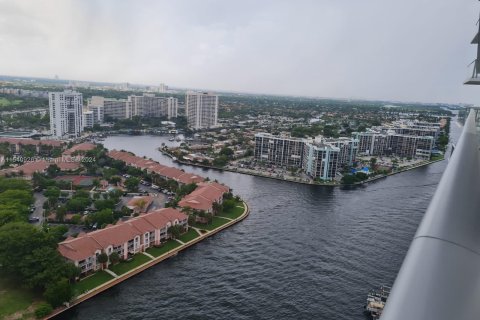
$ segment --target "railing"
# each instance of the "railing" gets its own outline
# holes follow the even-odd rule
[[[414,238],[395,282],[380,320],[415,320],[469,320],[480,319],[480,158],[475,119],[477,111],[471,110],[466,122],[461,136],[431,202]]]

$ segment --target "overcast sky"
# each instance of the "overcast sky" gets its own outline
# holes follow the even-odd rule
[[[356,98],[435,102],[463,102],[480,103],[480,86],[462,86],[463,81],[473,72],[467,65],[475,58],[475,47],[469,44],[475,34],[480,8],[478,1],[470,0],[268,0],[230,0],[108,1],[65,0],[51,1],[0,0],[0,74],[54,78],[56,74],[65,79],[153,84],[165,83],[169,86],[245,92],[344,98]]]

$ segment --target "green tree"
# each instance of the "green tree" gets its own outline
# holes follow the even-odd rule
[[[134,192],[138,191],[138,186],[140,181],[141,180],[135,177],[130,177],[125,180],[125,185],[128,191],[130,192]]]
[[[8,178],[0,177],[0,192],[4,192],[4,191],[13,189],[18,190],[22,190],[29,191],[31,190],[31,186],[27,181],[22,179]]]
[[[235,200],[231,199],[226,199],[228,200],[223,201],[223,209],[224,211],[228,211],[232,210],[235,206],[236,204]]]
[[[26,257],[32,253],[35,249],[50,245],[52,244],[47,238],[44,232],[33,226],[23,222],[13,222],[0,227],[0,265],[2,265],[2,269],[8,273],[15,274],[19,274],[18,266],[22,264]]]
[[[54,307],[61,306],[64,302],[68,302],[72,299],[73,295],[73,291],[68,279],[63,278],[55,282],[48,284],[44,293],[44,297],[47,301],[49,303]]]
[[[100,180],[98,179],[93,179],[93,182],[92,183],[95,188],[101,187],[100,186]]]
[[[72,216],[71,221],[73,224],[77,224],[77,225],[81,223],[82,219],[82,216],[80,214],[76,214]]]
[[[111,184],[116,185],[120,182],[121,182],[121,177],[116,175],[112,176],[107,180],[111,183]]]
[[[58,187],[54,186],[49,186],[44,192],[44,196],[46,196],[48,198],[52,197],[54,198],[58,198],[60,195],[60,189]]]
[[[228,162],[228,157],[225,155],[221,155],[219,156],[214,158],[213,162],[212,164],[217,167],[224,167]]]
[[[115,206],[115,203],[113,199],[107,199],[105,200],[98,200],[94,202],[95,208],[98,210],[108,209],[112,209],[113,210]]]
[[[66,214],[67,214],[67,207],[63,206],[59,206],[55,211],[55,217],[57,221],[59,221],[63,222]]]
[[[223,205],[217,202],[213,202],[212,207],[214,216],[215,215],[216,215],[222,212],[223,208]],[[227,201],[229,201],[228,199]]]
[[[220,155],[224,155],[228,157],[228,158],[232,158],[231,157],[234,153],[234,152],[231,148],[227,147],[223,147],[220,151],[219,153]]]
[[[178,225],[173,225],[169,227],[167,231],[171,236],[174,239],[178,238],[180,235],[182,230],[181,226],[177,224]]]
[[[109,257],[108,256],[106,253],[103,252],[97,256],[97,259],[99,263],[101,263],[102,270],[104,269],[105,265],[108,261]]]
[[[47,175],[52,178],[56,177],[60,172],[60,168],[55,164],[51,164],[47,169]]]
[[[0,204],[11,204],[16,203],[28,206],[33,203],[33,197],[31,193],[31,192],[23,190],[11,189],[0,193]]]
[[[55,282],[56,281],[63,277],[69,279],[73,279],[77,274],[77,268],[71,263],[67,264],[64,260],[62,256],[59,255],[55,248],[46,246],[33,250],[31,254],[27,255],[18,267],[20,270],[25,283],[28,287],[35,288],[43,288],[46,284]]]
[[[120,261],[120,257],[118,253],[114,251],[110,254],[109,259],[112,264],[116,264]]]
[[[78,212],[85,210],[86,208],[90,203],[89,199],[83,198],[72,198],[71,200],[70,198],[66,204],[67,211]]]
[[[48,187],[46,191],[44,191],[44,196],[46,196],[50,205],[50,206],[54,206],[57,202],[61,192],[59,188],[55,186],[50,186],[52,187]]]
[[[104,225],[112,223],[114,221],[113,216],[113,211],[110,209],[104,209],[97,212],[88,215],[86,219],[87,223],[92,225],[96,223],[98,227],[102,227]]]
[[[15,222],[24,221],[24,218],[15,211],[17,210],[8,209],[4,210],[0,209],[0,226],[2,226],[6,224],[11,222]]]
[[[52,313],[53,309],[51,305],[47,303],[41,303],[36,307],[35,312],[35,317],[38,319],[44,318],[45,317],[51,313]]]

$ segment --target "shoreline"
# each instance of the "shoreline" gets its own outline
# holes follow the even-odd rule
[[[63,307],[55,309],[51,314],[42,319],[52,319],[66,311],[95,296],[126,280],[163,261],[177,255],[181,251],[186,249],[200,242],[205,239],[210,237],[225,229],[230,227],[244,220],[250,213],[250,209],[248,205],[245,201],[242,201],[244,208],[244,212],[238,217],[229,221],[226,223],[214,229],[208,231],[200,235],[194,239],[175,248],[133,269],[94,288],[76,297],[75,300],[71,301],[68,307]]]
[[[182,165],[186,165],[208,169],[242,174],[259,177],[272,179],[282,181],[300,184],[317,186],[336,187],[356,186],[368,183],[404,172],[412,170],[445,160],[445,157],[440,159],[434,160],[430,160],[426,162],[403,169],[386,174],[378,175],[363,181],[357,182],[352,184],[332,183],[320,183],[301,181],[292,180],[288,179],[280,178],[273,176],[264,175],[250,172],[244,172],[237,170],[225,168],[220,168],[207,165],[200,164],[183,161],[177,159],[174,161]],[[157,150],[168,157],[173,158],[171,154],[163,150],[159,147]]]

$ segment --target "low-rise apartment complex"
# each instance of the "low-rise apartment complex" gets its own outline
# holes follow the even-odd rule
[[[168,230],[171,226],[178,225],[182,226],[184,230],[188,230],[188,216],[178,210],[171,208],[164,208],[147,213],[125,221],[120,220],[114,225],[110,225],[103,229],[87,233],[81,233],[75,238],[70,237],[60,243],[58,249],[61,255],[73,263],[80,268],[82,274],[102,268],[101,263],[98,262],[98,257],[102,252],[110,256],[114,251],[119,255],[121,259],[126,259],[131,255],[144,251],[151,246],[158,245],[170,238]]]

